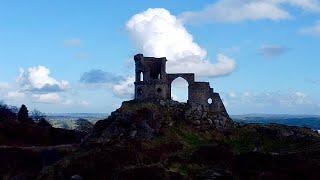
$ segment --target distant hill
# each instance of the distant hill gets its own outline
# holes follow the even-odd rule
[[[46,114],[48,119],[51,120],[74,120],[79,119],[81,118],[90,120],[94,121],[95,120],[99,120],[107,117],[109,115],[105,113],[49,113],[47,114]]]
[[[278,125],[234,124],[226,113],[220,112],[207,112],[199,108],[193,108],[184,104],[171,101],[165,102],[148,102],[126,101],[106,119],[97,122],[92,130],[83,140],[78,150],[74,153],[43,169],[38,175],[36,179],[42,180],[51,179],[154,179],[158,180],[177,179],[245,179],[320,179],[320,162],[319,158],[320,146],[320,134],[307,128]]]
[[[75,129],[75,125],[77,120],[80,119],[85,119],[89,121],[94,124],[99,120],[106,119],[108,116],[108,114],[102,113],[49,113],[51,114],[47,114],[47,119],[53,127],[59,128],[70,129]]]
[[[303,127],[307,127],[316,130],[320,130],[320,115],[299,115],[277,114],[247,114],[245,115],[231,115],[231,118],[235,121],[241,123],[267,124],[273,123],[294,126]],[[75,122],[79,119],[86,119],[95,124],[99,120],[105,119],[110,115],[105,113],[53,113],[51,114],[47,114],[47,119],[53,126],[58,128],[73,129],[75,128]]]
[[[316,130],[320,130],[320,116],[318,115],[291,115],[281,114],[277,115],[273,114],[248,114],[246,115],[234,115],[230,117],[236,122],[245,123],[268,124],[274,123],[293,126],[303,127],[307,127]]]

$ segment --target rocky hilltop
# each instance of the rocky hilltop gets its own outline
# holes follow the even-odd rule
[[[190,106],[185,103],[181,103],[174,101],[137,102],[133,100],[131,101],[123,102],[122,106],[114,112],[111,115],[107,120],[97,122],[93,133],[89,138],[89,142],[91,141],[105,143],[114,139],[145,140],[151,140],[160,136],[164,131],[173,127],[177,127],[182,124],[186,124],[200,132],[208,133],[214,129],[219,129],[221,132],[230,130],[233,126],[233,122],[229,117],[226,111],[220,112],[212,112],[201,109],[201,107]]]
[[[259,125],[238,125],[231,120],[226,112],[208,112],[196,107],[173,101],[163,101],[145,102],[127,101],[106,119],[97,122],[93,130],[83,141],[78,150],[54,164],[46,167],[38,174],[38,179],[303,179],[320,179],[320,136],[315,132],[309,129],[276,125],[263,126]]]

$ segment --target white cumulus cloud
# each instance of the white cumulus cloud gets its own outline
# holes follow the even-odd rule
[[[66,90],[69,84],[68,82],[63,80],[59,81],[54,78],[50,76],[50,70],[47,68],[43,66],[36,66],[38,67],[34,67],[28,68],[27,72],[25,70],[21,68],[20,70],[20,74],[18,80],[19,83],[23,90],[24,90],[36,93],[44,93],[57,92]]]
[[[52,104],[56,104],[61,103],[61,96],[60,98],[59,94],[55,93],[50,93],[46,94],[36,94],[32,96],[35,98],[35,102],[40,103]]]
[[[280,3],[287,3],[293,6],[295,6],[305,10],[310,11],[319,12],[320,10],[320,4],[319,0],[273,0]]]
[[[249,105],[266,107],[270,106],[274,106],[293,107],[303,105],[310,105],[315,104],[310,97],[306,94],[302,92],[296,91],[294,92],[258,92],[252,93],[254,92],[249,92],[239,93],[239,95],[236,95],[236,94],[232,92],[225,95],[225,99],[231,104],[238,106],[243,106],[243,104]]]
[[[259,20],[263,19],[276,20],[290,19],[291,15],[286,11],[281,8],[275,1],[269,0],[219,0],[219,1],[209,5],[201,11],[196,11],[184,12],[181,16],[183,21],[188,23],[211,22],[238,22],[246,20]]]
[[[127,29],[132,37],[133,40],[139,51],[143,53],[146,56],[165,57],[168,59],[167,66],[168,72],[172,73],[181,72],[187,73],[188,72],[193,72],[200,76],[214,77],[227,75],[234,71],[236,67],[236,64],[234,60],[222,54],[217,54],[216,63],[212,63],[207,57],[207,51],[199,46],[193,39],[193,36],[188,32],[179,19],[172,15],[165,9],[157,8],[155,9],[149,9],[141,13],[134,15],[127,23]]]
[[[287,5],[299,8],[300,9],[312,12],[320,12],[320,4],[318,0],[220,0],[208,5],[203,9],[199,11],[190,11],[182,13],[180,17],[184,22],[189,23],[197,23],[224,22],[238,22],[250,20],[284,20],[293,18],[293,16],[287,8],[286,10]]]
[[[16,91],[10,91],[12,92],[8,92],[5,96],[5,99],[12,100],[16,100],[21,99],[26,97],[26,94],[22,92]]]
[[[113,85],[112,89],[114,94],[119,97],[133,97],[134,89],[134,85],[135,77],[131,76],[126,79],[118,82],[118,83]]]
[[[90,105],[89,102],[85,101],[81,101],[80,104],[82,106],[89,106]]]
[[[63,100],[61,100],[65,98],[57,98],[59,99],[55,102],[54,100],[53,102],[58,103],[65,106],[69,106],[78,107],[80,106],[85,107],[90,105],[90,103],[84,100],[79,100],[77,101],[69,99]]]
[[[5,89],[9,88],[9,84],[5,82],[0,82],[0,91],[1,89]]]

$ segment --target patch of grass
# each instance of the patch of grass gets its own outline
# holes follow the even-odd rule
[[[262,140],[262,151],[267,152],[276,152],[285,149],[289,150],[291,149],[295,149],[304,145],[300,142],[298,142],[292,139],[288,138],[272,139],[263,137]]]
[[[174,172],[178,172],[182,175],[184,176],[188,176],[190,174],[197,174],[203,170],[204,168],[197,164],[189,164],[173,163],[175,164],[171,164],[171,167],[170,165],[169,170]]]
[[[235,151],[235,152],[240,153],[244,153],[252,151],[254,148],[254,143],[251,142],[246,140],[226,140],[228,141],[224,141],[228,144],[232,145]]]
[[[238,131],[236,134],[229,137],[225,137],[224,142],[231,145],[237,153],[244,153],[249,152],[253,150],[255,146],[255,142],[256,142],[258,138],[256,132],[249,130],[244,130],[242,131]]]
[[[255,128],[241,128],[243,129],[239,129],[229,136],[224,138],[224,142],[231,145],[237,153],[244,153],[252,151],[257,145],[260,146],[260,151],[268,153],[269,152],[276,152],[284,149],[288,149],[288,150],[296,148],[303,145],[302,143],[297,140],[287,137],[281,137],[283,138],[276,137],[272,138],[266,134],[262,134],[256,131]]]
[[[174,127],[176,128],[171,128],[174,133],[184,142],[192,149],[194,149],[200,146],[201,145],[208,144],[212,141],[211,139],[207,139],[203,137],[202,137],[198,134],[189,130],[179,127]]]

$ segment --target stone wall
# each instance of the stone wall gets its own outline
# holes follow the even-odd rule
[[[210,86],[209,82],[195,82],[195,73],[184,73],[166,74],[166,58],[145,57],[141,54],[137,54],[134,58],[135,62],[135,71],[136,75],[135,86],[135,100],[141,101],[156,100],[171,100],[171,85],[174,80],[180,77],[184,79],[188,82],[188,104],[195,107],[201,107],[204,111],[221,112],[226,112],[225,108],[219,94],[214,92]]]

